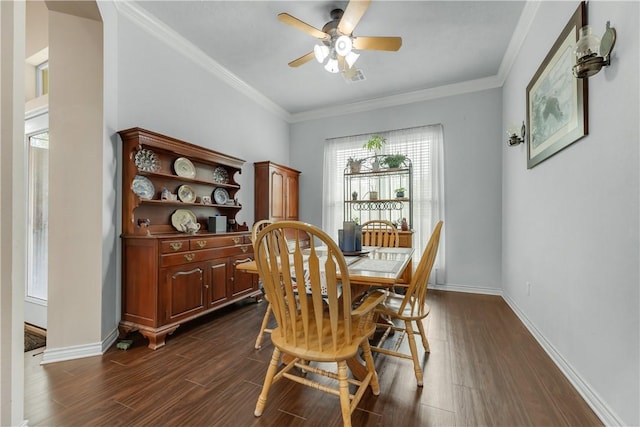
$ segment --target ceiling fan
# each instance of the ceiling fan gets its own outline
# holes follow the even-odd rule
[[[360,55],[352,50],[369,50],[398,51],[402,44],[402,39],[398,37],[370,37],[354,36],[353,31],[368,8],[371,0],[351,0],[345,10],[339,9],[332,10],[330,14],[332,20],[325,24],[320,30],[286,13],[280,13],[277,18],[282,22],[306,33],[316,38],[323,43],[314,46],[314,50],[288,63],[289,67],[298,67],[315,58],[318,62],[323,63],[326,70],[332,73],[344,72],[345,76],[355,74],[356,70],[353,65]]]

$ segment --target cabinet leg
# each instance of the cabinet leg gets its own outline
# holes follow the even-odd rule
[[[140,332],[143,336],[149,340],[149,348],[154,350],[164,346],[165,342],[166,336],[172,334],[180,325],[175,325],[174,327],[164,330],[160,332],[155,332],[141,329]]]

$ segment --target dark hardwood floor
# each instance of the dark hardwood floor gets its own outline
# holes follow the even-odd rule
[[[273,385],[263,416],[255,419],[253,412],[272,350],[268,334],[260,351],[252,348],[267,303],[247,301],[180,327],[163,348],[154,351],[147,348],[145,340],[138,336],[133,346],[125,351],[113,347],[103,356],[40,366],[42,348],[25,354],[25,417],[32,426],[340,426],[341,418],[338,398],[288,381],[281,381]],[[426,324],[432,352],[424,356],[424,388],[417,388],[411,361],[374,354],[382,392],[377,397],[367,392],[352,417],[353,426],[584,426],[603,425],[588,406],[500,297],[449,292],[431,291],[428,297],[432,310]]]

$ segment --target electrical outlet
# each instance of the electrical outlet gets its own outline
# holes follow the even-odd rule
[[[530,296],[531,292],[531,283],[528,281],[526,282],[527,296]]]

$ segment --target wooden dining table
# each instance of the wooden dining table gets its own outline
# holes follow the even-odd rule
[[[391,287],[398,283],[411,260],[414,251],[413,248],[397,248],[364,246],[359,253],[345,253],[345,260],[348,266],[352,300],[357,301],[372,287]],[[367,374],[366,366],[360,357],[356,357],[347,361],[349,367],[355,378],[362,380]],[[236,265],[236,269],[250,273],[258,273],[256,261],[251,261]],[[316,251],[323,251],[320,246]]]
[[[410,263],[414,250],[411,248],[399,248],[365,246],[357,253],[346,253],[344,257],[348,267],[350,281],[352,286],[374,286],[390,287],[397,284],[404,271]],[[258,274],[256,261],[248,261],[248,262],[237,264],[236,269],[250,273]],[[320,247],[315,250],[321,254],[324,247]]]

